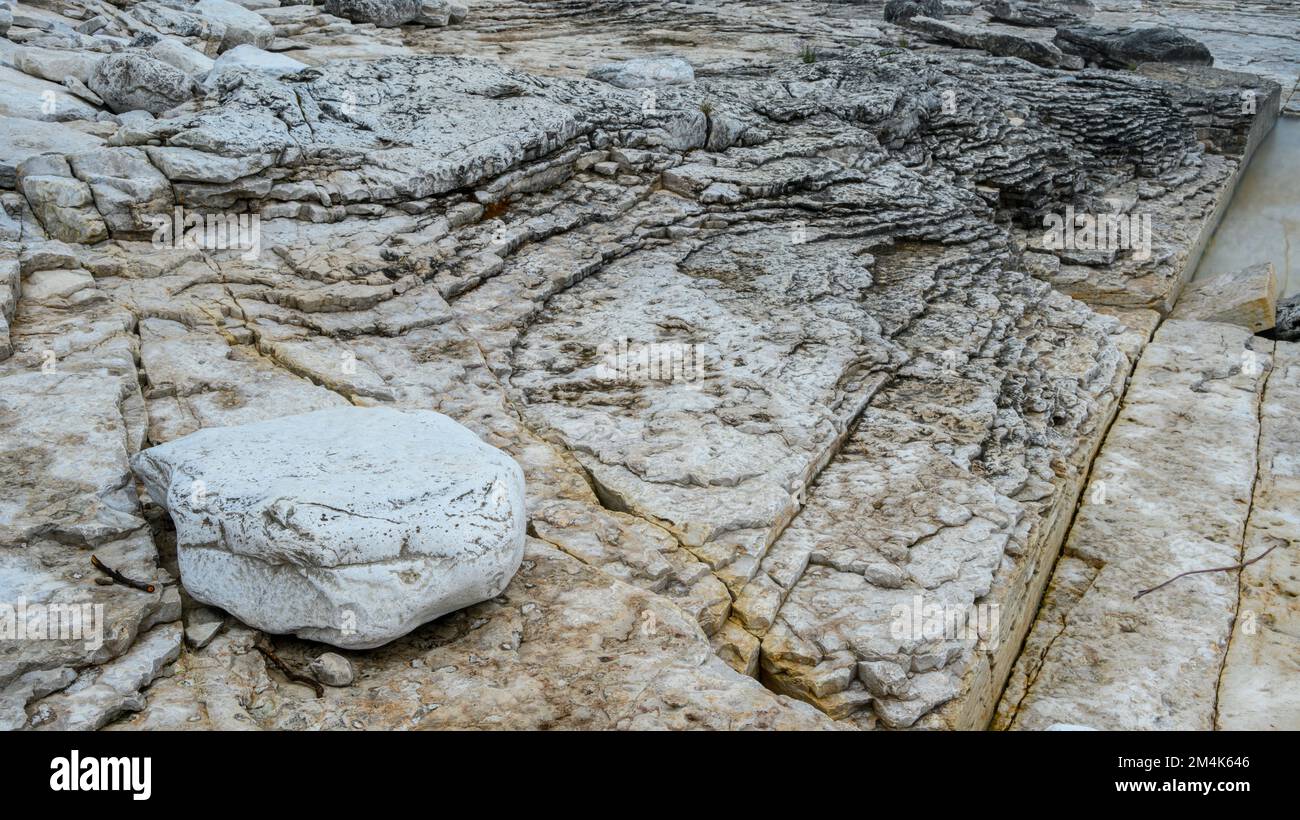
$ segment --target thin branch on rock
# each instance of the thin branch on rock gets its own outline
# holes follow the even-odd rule
[[[306,674],[298,672],[277,656],[264,635],[255,643],[255,648],[276,666],[290,681],[301,683],[310,687],[315,691],[317,698],[322,698],[324,694],[324,688],[316,679]]]
[[[155,592],[156,588],[153,584],[132,579],[113,569],[102,562],[97,556],[92,554],[91,557],[91,562],[94,567],[104,573],[118,583],[149,593]]]
[[[1179,574],[1154,587],[1141,590],[1134,595],[1135,600],[1164,587],[1185,576],[1196,574],[1225,571],[1240,570],[1262,559],[1278,547],[1287,542],[1275,543],[1262,553],[1254,558],[1235,565],[1194,570]]]

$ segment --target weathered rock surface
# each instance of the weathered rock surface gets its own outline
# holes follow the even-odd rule
[[[1300,690],[1294,684],[1300,668],[1300,562],[1296,553],[1300,540],[1300,466],[1295,455],[1300,451],[1300,419],[1295,410],[1300,404],[1300,345],[1277,342],[1260,412],[1259,467],[1241,552],[1241,561],[1254,561],[1241,571],[1239,581],[1240,597],[1235,625],[1219,684],[1214,728],[1228,730],[1293,730],[1300,726]]]
[[[1107,29],[1096,26],[1068,26],[1057,29],[1055,43],[1064,52],[1082,57],[1089,62],[1105,67],[1132,67],[1144,62],[1165,62],[1213,65],[1214,57],[1205,45],[1171,28],[1162,27]]]
[[[174,0],[177,6],[198,15],[206,22],[212,23],[225,29],[220,40],[219,49],[223,51],[245,44],[266,49],[273,41],[275,36],[273,28],[267,20],[255,12],[228,0]]]
[[[1239,606],[1236,572],[1190,574],[1160,589],[1152,589],[1181,573],[1239,563],[1256,474],[1260,403],[1268,375],[1273,344],[1232,325],[1171,319],[1163,324],[1142,354],[1118,417],[1107,436],[1038,617],[1004,693],[994,725],[1011,729],[1042,729],[1057,723],[1081,724],[1096,729],[1213,729],[1220,673]]]
[[[1149,64],[1139,72],[1061,71],[926,42],[877,18],[881,6],[801,4],[564,4],[485,0],[468,20],[457,3],[425,2],[405,29],[355,24],[318,6],[240,3],[268,25],[242,29],[184,0],[142,0],[117,12],[17,34],[23,48],[153,57],[206,86],[167,111],[110,113],[91,90],[0,66],[0,115],[55,123],[100,141],[11,158],[14,190],[1,193],[0,289],[0,379],[18,378],[14,412],[70,407],[110,432],[81,441],[47,425],[0,432],[3,448],[30,478],[5,555],[25,561],[24,587],[74,599],[88,589],[118,627],[107,651],[33,645],[0,682],[5,712],[18,725],[57,725],[74,711],[59,690],[97,692],[78,726],[118,711],[113,728],[586,727],[818,727],[832,722],[787,692],[852,726],[983,727],[1032,619],[1088,468],[1133,361],[1185,280],[1248,152],[1267,132],[1281,92],[1253,78],[1190,65]],[[176,535],[162,509],[136,503],[125,458],[197,431],[356,405],[444,413],[516,461],[526,477],[527,559],[501,595],[432,621],[376,650],[347,652],[358,678],[319,700],[249,651],[260,634],[177,593]],[[62,531],[90,510],[82,496],[45,508],[62,463],[98,463],[117,441],[112,470],[91,482],[128,513],[105,528],[95,554],[161,590],[94,585],[84,549]],[[1152,253],[1043,246],[1043,218],[1068,208],[1153,216]],[[1239,67],[1259,66],[1295,87],[1283,37],[1267,43],[1215,10],[1198,17],[1162,7],[1161,22],[1186,30]],[[183,598],[187,642],[169,678],[166,650],[104,690],[93,685],[106,663],[179,617]],[[948,3],[944,22],[1051,46],[1052,29],[1001,26],[972,3]],[[974,628],[954,636],[894,629],[898,611],[975,613]],[[208,214],[233,220],[239,242],[175,241],[173,221]],[[295,71],[210,70],[259,48]],[[322,653],[320,644],[280,637],[276,649],[302,668]],[[32,393],[49,359],[76,399]],[[587,77],[611,62],[623,86]],[[626,69],[675,54],[669,71]],[[1099,25],[1130,22],[1107,8]]]
[[[592,78],[624,89],[647,88],[670,85],[682,85],[694,82],[695,76],[692,66],[683,59],[676,57],[659,57],[655,58],[640,58],[593,67],[589,73]]]
[[[0,81],[7,92],[0,99],[0,115],[34,120],[63,122],[79,120],[93,120],[98,112],[95,106],[72,95],[65,86],[27,74],[0,64]]]
[[[30,623],[61,623],[71,607],[83,614],[79,630],[53,635],[33,631],[25,641],[11,634],[0,639],[0,726],[9,729],[46,724],[91,729],[122,709],[143,704],[135,693],[171,652],[154,645],[131,657],[148,661],[126,661],[101,682],[97,668],[131,651],[139,635],[180,617],[178,598],[168,590],[169,575],[157,566],[157,553],[132,487],[127,457],[141,444],[145,419],[135,369],[129,312],[109,306],[91,277],[71,275],[66,266],[77,266],[74,249],[54,243],[28,243],[12,268],[35,286],[11,291],[18,298],[9,337],[12,355],[0,363],[0,482],[6,489],[0,505],[0,603],[27,612]],[[131,578],[156,585],[153,592],[95,582],[102,575],[91,566],[90,555]],[[42,702],[61,690],[69,690],[55,706]]]
[[[420,14],[421,0],[325,0],[324,9],[330,14],[360,23],[371,23],[380,27],[395,27],[412,21]]]
[[[152,37],[152,42],[144,48],[149,55],[176,68],[195,80],[202,80],[214,66],[214,60],[202,53],[170,37]],[[256,48],[252,46],[238,46],[227,53],[238,52],[245,48]]]
[[[82,731],[98,729],[124,713],[136,712],[144,708],[146,701],[141,691],[162,676],[170,673],[169,665],[179,657],[181,649],[181,629],[179,624],[172,623],[156,627],[139,638],[125,654],[85,674],[57,693],[43,700],[33,713],[29,722],[32,728],[47,730]]]
[[[446,0],[326,0],[324,7],[327,13],[358,23],[370,23],[382,28],[390,28],[412,23],[427,26],[439,27],[463,20],[466,14],[464,5]]]
[[[1277,339],[1284,341],[1300,341],[1300,295],[1296,295],[1278,302],[1277,310],[1275,316],[1275,335]]]
[[[1150,308],[1165,314],[1194,273],[1203,248],[1228,207],[1241,161],[1248,157],[1274,126],[1273,102],[1279,91],[1274,84],[1241,74],[1202,67],[1145,64],[1138,73],[1169,83],[1165,88],[1204,141],[1207,153],[1191,162],[1198,170],[1175,171],[1161,180],[1144,179],[1114,188],[1100,200],[1075,214],[1085,225],[1089,219],[1096,229],[1105,220],[1126,220],[1130,240],[1117,242],[1114,228],[1094,232],[1097,239],[1108,235],[1111,240],[1077,243],[1072,248],[1046,247],[1046,231],[1013,229],[1023,244],[1027,268],[1070,295],[1096,305]],[[1243,98],[1255,99],[1259,106],[1243,106]],[[1063,220],[1068,212],[1054,215]]]
[[[883,11],[883,16],[886,21],[896,23],[908,20],[917,16],[923,16],[935,19],[942,19],[944,15],[944,5],[942,0],[889,0],[885,4]]]
[[[42,122],[13,117],[0,116],[0,188],[13,188],[16,183],[17,166],[31,157],[44,153],[70,154],[90,150],[103,144],[103,138],[54,122]]]
[[[62,241],[85,244],[96,243],[108,237],[107,225],[95,206],[93,193],[85,182],[75,177],[67,159],[57,154],[43,154],[27,158],[18,164],[15,175],[17,188],[24,196],[50,237]]]
[[[250,68],[269,76],[276,77],[297,72],[307,68],[306,64],[285,55],[267,51],[245,44],[226,51],[209,68],[211,78],[216,78],[222,71],[235,67]]]
[[[208,645],[216,636],[226,622],[226,617],[217,611],[205,606],[198,605],[189,608],[184,614],[184,636],[188,644],[196,649],[200,649]]]
[[[1063,25],[1078,24],[1083,21],[1078,11],[1085,6],[1054,0],[995,0],[987,5],[992,19],[1018,26],[1055,28]]]
[[[115,112],[143,110],[156,114],[169,110],[191,98],[194,92],[193,80],[177,68],[159,60],[140,53],[125,53],[107,56],[97,63],[88,83],[91,89]]]
[[[1035,64],[1050,67],[1060,66],[1067,60],[1061,50],[1052,44],[1012,34],[992,31],[951,23],[916,14],[902,22],[907,28],[935,41],[961,47],[982,49],[994,55],[1020,58]]]
[[[524,540],[523,477],[516,463],[443,415],[376,408],[340,408],[235,427],[206,429],[139,453],[131,465],[156,502],[168,510],[176,527],[180,573],[187,592],[199,601],[226,610],[250,625],[279,635],[288,633],[348,648],[373,648],[440,616],[499,594],[520,564]]]
[[[64,77],[72,76],[84,83],[88,83],[95,66],[103,58],[100,54],[63,49],[51,49],[35,47],[27,47],[16,49],[12,58],[14,67],[28,74],[54,82],[61,83]]]
[[[1270,262],[1236,271],[1232,271],[1192,283],[1183,290],[1169,318],[1220,322],[1242,326],[1255,333],[1272,328],[1276,321],[1280,283]]]
[[[112,727],[116,729],[728,729],[804,730],[832,728],[834,724],[810,706],[769,692],[752,679],[736,674],[714,655],[695,622],[661,596],[624,584],[536,539],[529,539],[522,567],[501,596],[453,614],[368,654],[356,686],[328,689],[320,700],[307,688],[283,681],[252,647],[256,634],[239,626],[218,637],[207,651],[183,657],[176,674],[151,688],[147,710]],[[304,666],[313,646],[294,642],[277,648],[282,657]]]

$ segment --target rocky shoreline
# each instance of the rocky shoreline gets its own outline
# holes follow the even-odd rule
[[[1294,534],[1293,343],[1256,337],[1233,316],[1272,316],[1278,295],[1251,273],[1204,308],[1180,299],[1240,175],[1280,113],[1297,113],[1297,62],[1244,27],[1225,69],[1218,41],[1135,43],[1105,3],[567,3],[327,2],[322,6],[216,0],[70,1],[6,6],[0,72],[11,88],[0,109],[0,603],[102,606],[103,639],[0,640],[0,725],[7,729],[610,728],[1226,728],[1300,725],[1286,681],[1291,551],[1281,548],[1239,573],[1207,574],[1135,602],[1125,596],[1185,569],[1243,561]],[[258,632],[182,587],[177,526],[130,469],[138,453],[204,431],[351,407],[443,413],[522,469],[527,537],[510,584],[375,649],[346,648],[315,666],[347,684],[312,690],[279,667],[307,670],[328,646]],[[1233,18],[1223,3],[1180,0],[1161,23]],[[227,479],[252,487],[266,471],[254,457],[221,461]],[[1120,247],[1084,239],[1091,218],[1125,227]],[[103,580],[90,555],[151,591]],[[1238,292],[1265,305],[1220,315]],[[1188,523],[1171,553],[1166,516]],[[1054,243],[1043,229],[1056,216],[1070,229]],[[1263,71],[1235,70],[1250,47]]]

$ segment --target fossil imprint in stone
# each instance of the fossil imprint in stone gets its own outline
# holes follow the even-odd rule
[[[779,729],[1300,728],[1287,659],[1295,652],[1288,545],[1242,570],[1190,575],[1135,601],[1129,596],[1183,572],[1243,562],[1293,538],[1294,310],[1283,271],[1248,263],[1188,285],[1242,173],[1281,115],[1299,113],[1300,62],[1280,7],[1185,0],[1140,21],[1126,2],[1049,0],[624,4],[430,0],[21,2],[0,6],[0,580],[0,605],[41,615],[72,604],[100,613],[78,640],[0,633],[0,727],[8,729],[662,728]],[[1093,228],[1124,224],[1118,243]]]

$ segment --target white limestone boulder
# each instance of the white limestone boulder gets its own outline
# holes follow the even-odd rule
[[[135,110],[144,110],[157,115],[192,98],[197,88],[192,78],[173,66],[140,52],[124,52],[107,56],[97,63],[89,81],[89,88],[103,100],[112,111],[119,113]]]
[[[350,649],[376,648],[441,615],[499,595],[521,563],[525,536],[524,483],[521,469],[513,460],[446,416],[429,411],[402,412],[386,408],[341,407],[234,427],[210,428],[143,451],[131,463],[155,501],[169,510],[176,527],[180,571],[185,588],[197,600],[226,610],[250,625],[271,633],[288,633]]]
[[[152,57],[176,68],[196,80],[201,80],[213,68],[214,60],[206,55],[186,45],[173,37],[159,37],[145,47],[145,51]]]
[[[245,44],[229,50],[220,55],[211,68],[207,82],[210,87],[222,72],[230,68],[241,67],[249,68],[272,77],[279,77],[288,74],[293,74],[308,68],[306,64],[280,53],[270,52]]]
[[[225,31],[219,49],[224,51],[243,44],[248,44],[261,48],[268,48],[275,39],[274,29],[267,20],[255,12],[228,0],[197,0],[192,10],[208,21],[219,23],[224,26]]]
[[[588,72],[589,77],[621,88],[632,89],[691,84],[695,79],[694,69],[685,59],[673,56],[635,58],[594,66]]]
[[[103,55],[92,52],[67,49],[58,49],[34,47],[17,48],[13,53],[12,62],[14,67],[30,75],[52,82],[61,83],[66,76],[72,76],[84,83],[88,83],[95,66]]]

